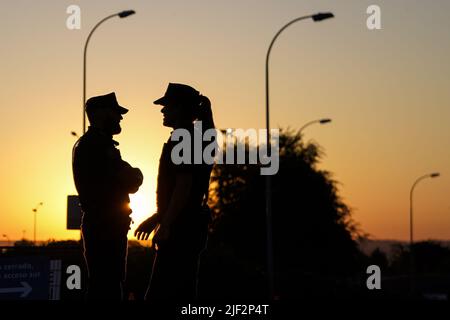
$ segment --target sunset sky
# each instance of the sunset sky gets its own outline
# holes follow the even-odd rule
[[[450,2],[445,0],[422,1],[410,0],[383,1],[259,0],[228,1],[194,0],[88,1],[18,0],[1,2],[0,37],[1,41],[0,64],[1,157],[0,162],[0,235],[7,235],[11,239],[33,238],[33,208],[40,202],[45,203],[38,210],[38,239],[78,239],[79,232],[65,230],[67,195],[76,194],[71,171],[71,149],[76,140],[69,132],[82,132],[82,59],[84,42],[92,27],[105,16],[127,9],[134,9],[138,13],[125,19],[114,18],[104,23],[93,35],[88,52],[87,97],[115,91],[120,103],[130,109],[122,123],[123,133],[117,137],[123,158],[144,172],[144,184],[132,200],[134,227],[155,210],[155,187],[159,154],[171,130],[163,127],[160,109],[151,103],[163,94],[169,82],[189,83],[211,99],[218,128],[265,128],[264,69],[266,51],[273,36],[286,23],[299,16],[324,11],[334,12],[336,18],[318,23],[302,20],[288,29],[278,38],[271,55],[271,126],[297,129],[310,120],[328,117],[333,119],[332,124],[312,126],[305,130],[305,138],[320,143],[326,154],[319,168],[333,172],[345,202],[353,209],[353,216],[363,230],[377,239],[409,239],[409,191],[415,179],[423,174],[439,171],[442,177],[422,181],[415,191],[415,239],[450,239],[450,18]],[[70,30],[66,27],[67,7],[73,3],[81,7],[81,30]],[[380,5],[382,30],[369,30],[366,25],[368,5]]]

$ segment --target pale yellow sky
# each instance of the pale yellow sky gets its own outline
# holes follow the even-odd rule
[[[0,162],[0,233],[17,240],[25,229],[27,239],[33,236],[33,208],[40,201],[45,202],[38,212],[38,239],[78,237],[78,232],[65,230],[66,196],[75,193],[71,170],[71,148],[75,141],[69,131],[81,132],[82,68],[82,49],[87,35],[96,22],[109,14],[126,9],[135,9],[137,14],[122,20],[117,18],[107,21],[94,33],[88,54],[88,96],[115,91],[120,103],[131,108],[123,123],[123,132],[117,139],[124,159],[141,168],[145,176],[144,185],[136,196],[134,217],[137,223],[154,210],[156,173],[160,149],[170,131],[162,127],[159,109],[151,104],[153,100],[163,94],[168,82],[182,82],[190,84],[211,98],[218,127],[264,128],[264,61],[268,44],[278,29],[293,18],[318,11],[333,11],[337,18],[319,23],[304,21],[290,27],[278,38],[271,55],[271,126],[298,128],[308,121],[323,117],[333,118],[333,122],[325,126],[310,126],[305,132],[306,138],[315,140],[325,148],[326,156],[320,167],[333,172],[345,200],[354,210],[354,218],[364,230],[377,238],[408,239],[409,189],[417,176],[439,170],[443,177],[422,181],[415,193],[415,238],[450,239],[449,163],[450,119],[450,41],[448,36],[450,3],[446,1],[294,1],[58,1],[1,1],[3,16],[0,22],[1,52],[0,136],[2,148]],[[366,8],[373,3],[381,7],[382,30],[368,30]],[[66,9],[71,3],[81,6],[81,30],[68,30]]]

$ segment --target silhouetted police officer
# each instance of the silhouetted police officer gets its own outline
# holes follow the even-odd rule
[[[86,103],[86,111],[90,124],[88,130],[76,143],[73,150],[73,171],[75,183],[83,212],[82,229],[84,245],[84,254],[89,274],[89,285],[87,299],[122,299],[122,284],[126,275],[127,236],[131,220],[130,215],[132,211],[129,206],[129,194],[137,191],[143,180],[142,172],[122,160],[120,152],[116,147],[118,143],[111,138],[121,132],[120,122],[123,115],[129,111],[120,106],[114,93],[104,95],[90,98]]]
[[[207,196],[212,165],[204,162],[194,165],[194,153],[196,149],[192,146],[190,163],[175,164],[172,160],[171,155],[173,148],[178,143],[170,138],[164,145],[161,155],[159,165],[157,191],[157,213],[142,223],[136,230],[135,234],[138,239],[147,239],[156,226],[156,231],[153,240],[157,248],[157,252],[153,267],[151,279],[146,297],[147,300],[162,299],[172,299],[188,301],[196,298],[198,265],[200,255],[206,245],[207,236],[210,213],[206,205]],[[172,133],[179,129],[190,131],[192,144],[197,128],[193,125],[195,120],[201,120],[204,131],[214,127],[212,113],[209,99],[190,86],[182,84],[170,83],[164,96],[153,103],[164,106],[161,111],[164,116],[163,125],[175,129]],[[203,147],[198,154],[203,160]]]

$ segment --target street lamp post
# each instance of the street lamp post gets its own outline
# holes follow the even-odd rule
[[[415,261],[413,245],[413,193],[415,188],[418,183],[424,179],[429,178],[435,178],[440,176],[440,173],[430,173],[432,174],[427,174],[420,177],[414,182],[411,188],[410,193],[410,291],[411,295],[413,295],[415,291]]]
[[[43,205],[43,202],[41,202],[33,209],[32,210],[34,213],[34,243],[36,246],[36,226],[37,220],[36,222],[37,214],[38,207]]]
[[[320,119],[311,121],[302,126],[299,130],[298,133],[301,134],[304,129],[309,126],[313,124],[318,123],[323,125],[324,124],[330,123],[332,120],[333,119],[325,118],[324,119]]]
[[[91,37],[95,30],[104,22],[109,19],[117,16],[121,18],[124,18],[129,16],[135,14],[135,10],[124,10],[126,11],[119,12],[106,17],[97,23],[91,31],[88,36],[84,47],[83,64],[83,103],[82,107],[83,117],[83,135],[86,131],[86,117],[85,113],[86,93],[86,66],[87,48]]]
[[[310,18],[317,22],[334,17],[333,13],[328,12],[324,13],[319,13],[312,15],[302,16],[291,21],[282,27],[274,36],[270,44],[266,55],[265,70],[265,81],[266,103],[266,135],[267,151],[271,150],[269,146],[271,142],[270,133],[269,108],[269,59],[272,48],[279,35],[288,27],[296,22]],[[266,223],[267,233],[266,237],[267,243],[267,270],[270,299],[274,299],[274,271],[273,250],[272,219],[271,196],[271,175],[266,175]]]
[[[9,247],[11,243],[11,242],[8,236],[9,235],[3,234],[2,237],[3,237],[7,240],[8,244]]]

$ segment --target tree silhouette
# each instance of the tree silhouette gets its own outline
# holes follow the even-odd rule
[[[323,152],[316,143],[303,143],[300,134],[287,130],[281,130],[279,147],[280,163],[279,171],[272,179],[273,188],[272,192],[273,228],[276,280],[279,285],[280,294],[287,297],[298,295],[299,289],[309,291],[321,281],[333,291],[333,284],[329,281],[347,277],[360,271],[360,263],[362,255],[355,239],[363,235],[351,216],[351,211],[338,194],[338,183],[332,179],[331,173],[317,168]],[[265,177],[260,175],[260,165],[224,164],[214,166],[210,191],[210,204],[214,213],[211,231],[209,248],[206,256],[217,254],[218,250],[227,253],[227,261],[234,259],[247,274],[246,279],[252,274],[263,278],[266,262],[265,184]],[[231,270],[220,270],[224,265],[216,265],[217,273],[229,273]],[[250,149],[256,147],[246,144],[247,160]],[[310,280],[309,290],[306,283]]]
[[[450,265],[450,249],[438,242],[429,240],[430,241],[422,241],[413,243],[414,250],[415,270],[416,274],[442,274],[449,275]],[[409,245],[397,245],[394,249],[394,254],[392,264],[392,272],[399,274],[406,274],[409,272],[410,264],[410,250]]]

